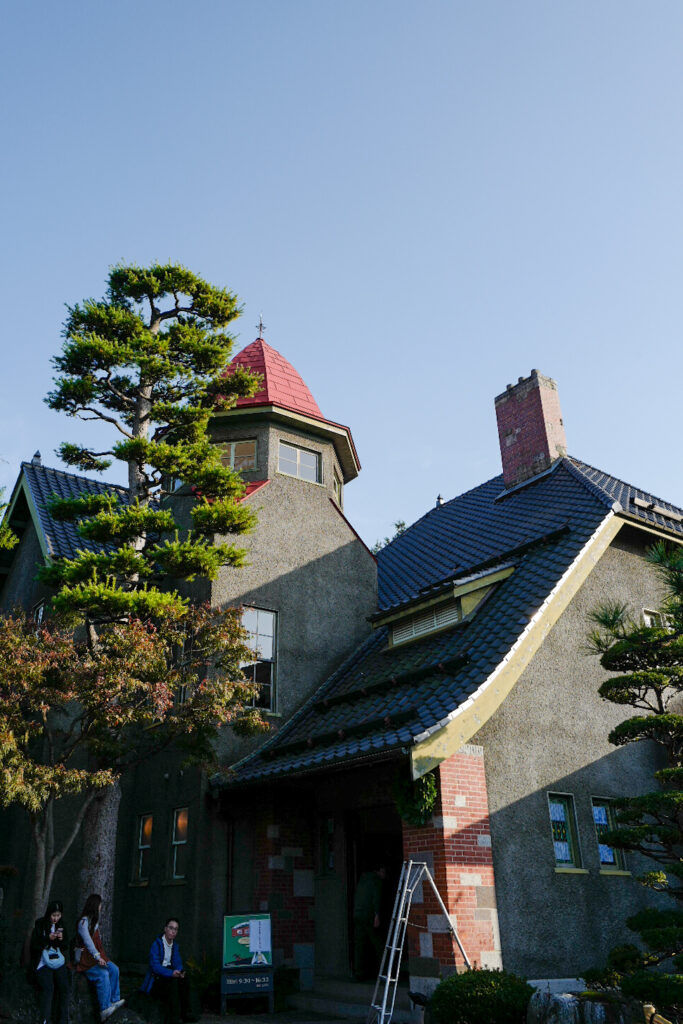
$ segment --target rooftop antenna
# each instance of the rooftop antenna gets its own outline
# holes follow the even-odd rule
[[[266,329],[266,325],[263,322],[262,314],[260,314],[259,321],[258,326],[257,324],[258,336],[259,338],[263,339],[263,333]]]

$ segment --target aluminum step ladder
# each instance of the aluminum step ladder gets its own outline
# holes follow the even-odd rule
[[[371,1004],[366,1020],[366,1024],[389,1024],[393,1014],[396,992],[407,925],[414,892],[420,883],[424,880],[428,881],[462,955],[468,970],[471,965],[426,863],[412,860],[403,863],[380,969],[375,986]]]

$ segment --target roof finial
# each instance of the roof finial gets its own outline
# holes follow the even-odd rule
[[[444,501],[444,500],[441,494],[438,494],[436,501],[435,508],[439,508],[443,505]]]
[[[259,322],[257,326],[258,334],[258,338],[263,339],[263,334],[267,326],[263,323],[262,312],[259,318]]]
[[[41,454],[38,449],[34,454],[32,458],[31,463],[33,465],[42,466],[42,459]]]

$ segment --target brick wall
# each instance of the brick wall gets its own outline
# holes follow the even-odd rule
[[[299,968],[301,988],[312,988],[314,968],[314,932],[313,909],[314,905],[313,832],[310,821],[298,808],[289,805],[262,817],[257,826],[255,857],[255,901],[259,911],[271,913],[273,953],[274,965],[285,963]]]
[[[559,457],[566,455],[567,447],[556,382],[533,369],[529,378],[519,378],[517,385],[509,385],[505,392],[495,398],[495,403],[504,480],[508,488],[547,469]]]
[[[420,828],[403,825],[404,859],[426,860],[442,899],[448,910],[470,961],[480,966],[497,967],[502,966],[496,907],[483,748],[467,745],[436,769],[439,794],[431,825]],[[414,897],[407,939],[411,987],[427,993],[433,989],[439,977],[463,968],[464,961],[449,930],[429,883],[420,886]]]

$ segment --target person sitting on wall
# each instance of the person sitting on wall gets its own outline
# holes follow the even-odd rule
[[[171,916],[166,922],[163,931],[153,940],[149,954],[149,966],[140,990],[158,999],[165,1005],[167,1024],[177,1024],[181,1021],[197,1021],[198,1017],[191,1013],[190,985],[185,972],[177,941],[179,923],[177,918]]]

